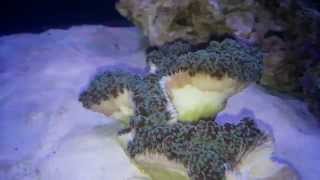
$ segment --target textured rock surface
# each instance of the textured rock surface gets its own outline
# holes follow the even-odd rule
[[[211,35],[232,35],[238,38],[246,40],[250,42],[261,42],[266,34],[271,31],[274,32],[283,32],[288,30],[287,28],[293,24],[292,20],[296,17],[296,12],[295,2],[291,1],[282,1],[274,0],[265,2],[258,0],[247,0],[243,1],[237,0],[186,0],[182,1],[166,0],[120,0],[117,6],[118,11],[140,28],[149,39],[151,45],[159,46],[177,39],[181,39],[188,40],[195,43],[208,41]],[[288,15],[295,15],[289,18]]]
[[[127,17],[136,25],[141,29],[148,38],[152,46],[153,45],[161,45],[167,42],[177,39],[185,39],[194,42],[203,42],[208,40],[211,32],[219,32],[224,33],[230,30],[222,23],[218,23],[224,19],[218,12],[214,10],[208,1],[196,0],[177,1],[173,0],[122,0],[117,4],[117,8],[122,15]]]

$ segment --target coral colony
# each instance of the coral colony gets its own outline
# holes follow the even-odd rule
[[[129,22],[116,19],[115,12],[105,11],[110,17],[99,17],[104,23],[97,26],[85,25],[68,29],[51,29],[40,34],[23,34],[0,37],[0,180],[15,179],[67,180],[71,179],[108,180],[126,179],[167,180],[320,180],[319,131],[320,113],[320,7],[316,0],[127,0],[107,1],[103,4],[113,11],[117,10]],[[96,75],[79,95],[78,90],[99,66],[109,66],[107,70]],[[88,112],[85,108],[116,120],[116,124],[100,121],[102,116]],[[140,72],[133,72],[131,68],[110,66],[117,62],[140,68]],[[81,3],[81,10],[90,10]],[[74,97],[78,96],[80,102],[74,102]]]
[[[320,45],[320,17],[318,1],[294,0],[252,0],[248,1],[238,0],[186,0],[182,1],[166,0],[159,0],[155,1],[145,0],[119,0],[116,7],[120,14],[125,17],[138,28],[139,28],[148,40],[149,44],[153,46],[162,46],[169,42],[180,39],[185,40],[193,44],[204,43],[208,42],[212,36],[218,37],[229,36],[249,43],[256,44],[263,50],[264,54],[263,60],[264,64],[263,71],[259,84],[271,89],[295,96],[299,95],[307,102],[311,111],[318,117],[320,117],[319,83]],[[185,45],[175,53],[168,55],[166,50],[154,54],[157,56],[164,53],[167,60],[172,58],[190,47],[191,46]]]
[[[93,80],[87,90],[82,93],[79,99],[85,107],[120,120],[125,125],[125,129],[119,132],[120,137],[125,137],[122,142],[127,152],[145,172],[149,173],[153,163],[169,171],[175,169],[177,178],[198,180],[209,179],[224,179],[227,171],[235,167],[244,155],[255,147],[264,143],[270,139],[258,129],[252,119],[245,118],[237,125],[229,124],[219,125],[213,120],[216,114],[223,109],[227,98],[244,87],[248,82],[257,81],[261,77],[262,65],[262,55],[258,49],[244,45],[234,40],[227,39],[221,42],[211,41],[207,47],[202,49],[197,49],[186,42],[178,41],[150,51],[147,55],[147,62],[150,73],[144,76],[116,70],[102,73]],[[151,163],[147,168],[142,165],[147,163]]]

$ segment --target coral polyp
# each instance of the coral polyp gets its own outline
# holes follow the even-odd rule
[[[262,74],[263,63],[262,59],[263,59],[262,53],[259,48],[252,46],[230,39],[226,39],[221,42],[211,41],[205,48],[197,49],[186,42],[179,41],[174,43],[171,43],[152,51],[147,54],[147,64],[156,66],[157,71],[156,72],[162,76],[174,74],[180,72],[187,72],[191,75],[198,73],[208,74],[211,76],[222,76],[227,75],[232,78],[242,81],[257,81],[261,78]]]
[[[214,121],[215,115],[223,109],[229,97],[242,89],[250,82],[258,81],[261,77],[262,63],[261,52],[255,48],[243,44],[234,40],[226,40],[221,42],[213,41],[204,48],[199,49],[186,42],[178,41],[150,51],[147,55],[147,62],[150,72],[146,75],[131,74],[121,71],[109,71],[98,76],[91,83],[88,89],[81,94],[79,99],[85,107],[105,114],[125,122],[125,129],[119,132],[122,146],[137,165],[155,179],[167,179],[171,176],[196,180],[211,179],[216,180],[225,179],[226,173],[235,168],[241,160],[244,155],[268,141],[268,137],[261,131],[257,127],[252,119],[245,118],[238,125],[230,124],[219,125]],[[156,168],[158,173],[152,173]]]
[[[128,145],[128,151],[131,156],[134,157],[139,154],[164,154],[169,160],[173,160],[183,164],[187,168],[189,176],[193,179],[223,179],[226,170],[231,170],[238,162],[244,154],[253,148],[266,142],[268,138],[257,128],[252,119],[245,118],[237,125],[230,124],[220,125],[213,121],[208,121],[202,120],[197,123],[179,122],[172,125],[160,125],[139,129],[136,131],[135,138]]]
[[[127,125],[137,123],[130,123],[129,119],[138,119],[133,117],[134,115],[139,115],[145,117],[149,117],[148,122],[144,122],[144,124],[154,124],[153,120],[156,118],[151,118],[157,114],[157,122],[160,119],[170,119],[171,115],[167,109],[167,101],[158,82],[159,81],[159,77],[155,75],[149,75],[144,77],[140,75],[130,73],[119,70],[110,70],[96,76],[87,89],[80,94],[79,101],[82,102],[83,106],[94,111],[99,112],[112,117],[121,121]],[[163,116],[165,118],[159,118]]]
[[[136,86],[141,82],[141,78],[139,76],[122,71],[118,70],[113,71],[107,71],[101,74],[97,75],[93,81],[89,85],[88,89],[81,93],[79,100],[83,105],[85,107],[98,112],[105,114],[106,116],[110,116],[116,119],[118,119],[124,123],[128,124],[129,117],[133,116],[134,112],[135,106],[133,102],[133,96],[136,92]]]
[[[152,71],[162,77],[161,81],[164,92],[169,96],[179,115],[179,120],[186,121],[197,121],[201,119],[211,118],[224,108],[226,102],[229,97],[242,89],[250,82],[258,81],[261,77],[262,73],[262,53],[258,49],[230,39],[219,42],[213,41],[205,48],[197,50],[185,42],[180,41],[166,45],[150,52],[147,56],[147,61]]]

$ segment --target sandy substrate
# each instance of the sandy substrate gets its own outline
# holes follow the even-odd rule
[[[81,26],[65,30],[51,30],[41,34],[22,34],[0,37],[0,180],[117,180],[138,179],[139,173],[114,140],[119,124],[113,120],[94,112],[84,109],[77,100],[80,93],[96,73],[106,68],[131,66],[133,68],[144,68],[144,54],[138,31],[133,28],[111,28],[100,26]],[[272,95],[256,85],[252,85],[230,99],[226,108],[218,117],[218,122],[237,122],[241,117],[248,116],[255,117],[260,127],[274,134],[276,143],[275,158],[289,163],[300,175],[301,179],[308,180],[318,180],[320,173],[320,130],[319,126],[307,110],[304,104],[299,101]]]

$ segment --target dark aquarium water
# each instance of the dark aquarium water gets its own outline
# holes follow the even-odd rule
[[[77,0],[55,1],[1,1],[0,22],[0,180],[299,180],[318,180],[320,175],[320,14],[320,3],[316,1],[288,0],[137,0]]]

